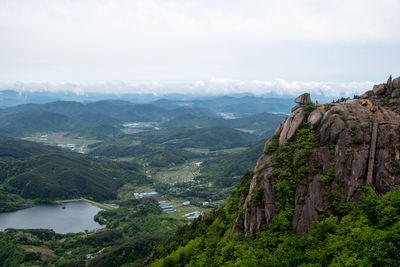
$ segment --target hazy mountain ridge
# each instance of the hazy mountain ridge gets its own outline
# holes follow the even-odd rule
[[[254,133],[262,137],[263,137],[271,131],[275,130],[274,126],[280,123],[284,119],[284,115],[275,114],[267,113],[262,113],[234,119],[227,119],[211,117],[202,117],[194,115],[188,114],[178,116],[164,123],[160,124],[161,127],[180,128],[207,127],[224,126],[234,128],[250,130],[254,131]]]

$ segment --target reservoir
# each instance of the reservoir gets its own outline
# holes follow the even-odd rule
[[[52,229],[57,233],[73,233],[82,232],[86,230],[93,230],[105,227],[94,221],[94,217],[101,209],[82,201],[75,201],[64,203],[65,209],[62,209],[62,205],[52,204],[38,204],[31,208],[10,212],[0,213],[0,232],[8,228],[25,229]]]

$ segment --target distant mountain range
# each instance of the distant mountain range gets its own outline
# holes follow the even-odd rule
[[[0,108],[4,108],[26,104],[43,104],[52,102],[63,101],[86,103],[98,102],[106,99],[109,100],[134,103],[139,104],[152,104],[167,109],[174,109],[179,107],[204,108],[210,109],[215,111],[228,112],[237,112],[238,105],[245,104],[251,104],[251,107],[242,107],[238,110],[249,109],[252,113],[269,112],[279,112],[290,113],[290,107],[293,106],[292,98],[286,97],[273,97],[266,95],[260,96],[256,96],[250,93],[244,94],[236,94],[221,96],[210,96],[187,94],[168,94],[159,96],[151,94],[102,94],[96,93],[76,94],[71,91],[67,92],[33,91],[25,91],[3,90],[0,93]]]
[[[24,104],[0,109],[0,131],[11,136],[25,136],[37,132],[47,132],[68,131],[81,132],[86,131],[85,137],[88,137],[88,127],[106,126],[120,128],[126,122],[159,122],[161,127],[170,128],[182,128],[224,126],[252,130],[257,134],[266,136],[265,132],[273,129],[276,125],[269,125],[280,122],[283,118],[282,114],[288,112],[293,104],[285,99],[269,99],[252,96],[247,96],[239,98],[227,96],[212,99],[187,101],[162,99],[146,104],[136,104],[128,101],[118,100],[103,100],[95,102],[85,103],[73,101],[58,101],[41,104]],[[267,112],[280,113],[275,115]],[[111,130],[115,134],[118,130]],[[100,137],[95,134],[94,138]]]

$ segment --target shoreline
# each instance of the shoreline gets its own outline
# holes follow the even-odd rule
[[[92,205],[100,208],[106,210],[110,210],[114,209],[114,207],[104,204],[97,202],[84,198],[80,198],[79,200],[86,202]]]
[[[110,205],[105,204],[84,198],[77,198],[79,199],[59,200],[55,200],[43,202],[39,202],[33,201],[30,203],[21,207],[2,211],[0,211],[0,213],[4,213],[17,211],[25,209],[31,208],[38,204],[48,204],[63,205],[64,203],[82,201],[102,209],[105,210],[111,210],[117,208]]]

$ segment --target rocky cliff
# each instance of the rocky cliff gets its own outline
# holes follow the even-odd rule
[[[274,135],[266,144],[264,152],[257,163],[248,194],[239,204],[239,209],[243,211],[237,218],[233,227],[233,232],[243,232],[250,236],[260,231],[264,227],[269,227],[274,216],[286,216],[291,223],[292,228],[297,235],[308,231],[312,223],[322,218],[325,214],[340,213],[340,209],[347,201],[357,201],[364,187],[379,195],[396,190],[400,183],[400,77],[394,79],[390,78],[386,83],[375,85],[373,89],[358,97],[335,103],[321,105],[312,103],[308,93],[296,98],[297,105],[287,119],[279,126]]]

